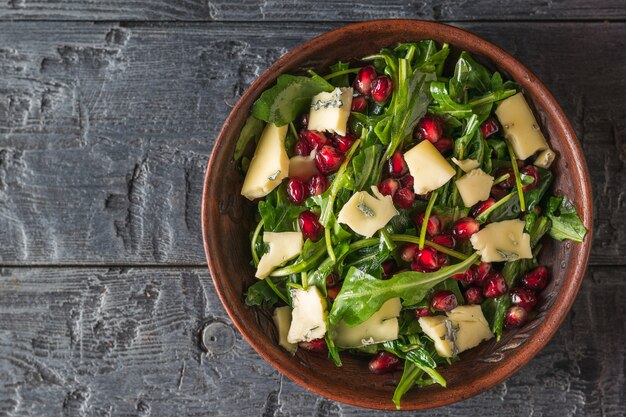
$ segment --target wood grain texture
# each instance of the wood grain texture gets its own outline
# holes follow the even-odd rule
[[[199,265],[205,264],[199,224],[200,197],[204,170],[214,139],[232,104],[257,75],[293,46],[338,25],[330,23],[308,24],[258,24],[149,24],[0,22],[0,65],[3,75],[0,81],[0,241],[12,243],[0,246],[0,265],[138,265],[142,264]],[[625,120],[626,79],[618,68],[626,68],[626,23],[521,23],[468,23],[459,25],[495,43],[519,58],[547,84],[571,120],[587,154],[595,200],[595,242],[590,263],[596,265],[626,265],[625,192],[626,173]]]
[[[540,20],[592,19],[597,20],[624,19],[626,15],[626,8],[621,0],[606,0],[595,2],[580,0],[521,1],[509,0],[496,2],[485,0],[470,1],[460,0],[441,2],[434,0],[389,0],[384,2],[369,0],[349,3],[326,0],[311,2],[304,0],[244,0],[235,2],[226,0],[173,0],[152,0],[148,1],[130,0],[45,0],[41,1],[23,0],[9,0],[0,4],[0,19],[7,20],[31,19],[46,20],[52,19],[73,20],[171,20],[216,21],[356,21],[389,18],[413,18],[431,20]]]
[[[380,413],[337,404],[306,391],[278,374],[257,355],[232,327],[215,293],[205,268],[143,268],[139,269],[103,268],[5,268],[0,272],[0,415],[18,417],[51,415],[60,416],[281,416],[408,416],[414,413]],[[519,415],[598,416],[623,417],[624,393],[624,348],[626,341],[623,328],[626,268],[593,267],[589,272],[571,313],[547,347],[514,377],[486,393],[452,406],[420,413],[425,416],[475,415],[478,409],[483,416]],[[209,355],[202,349],[199,332],[208,325],[212,332],[207,339]]]

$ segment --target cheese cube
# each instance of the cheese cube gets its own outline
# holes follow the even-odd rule
[[[294,354],[297,349],[297,344],[291,343],[288,342],[287,337],[291,323],[291,307],[286,306],[275,308],[272,318],[277,329],[278,335],[279,345],[289,352]]]
[[[518,159],[525,160],[539,150],[547,149],[548,145],[536,119],[522,93],[517,94],[502,101],[498,106],[495,112],[504,130],[505,137],[512,147]]]
[[[374,196],[364,191],[357,192],[347,201],[340,211],[337,220],[340,223],[346,224],[355,232],[366,237],[370,237],[375,233],[382,228],[395,216],[399,214],[395,208],[391,196],[383,196],[375,185],[371,187]]]
[[[477,203],[477,202],[487,200],[489,197],[491,188],[493,187],[494,178],[478,168],[473,170],[456,180],[456,186],[466,207],[470,207]]]
[[[423,194],[436,189],[447,183],[455,174],[455,170],[438,151],[430,141],[424,140],[403,155],[409,170],[414,179],[414,189],[416,194]]]
[[[530,235],[524,232],[525,221],[514,219],[489,224],[483,229],[472,235],[470,239],[474,249],[480,254],[482,262],[492,262],[513,261],[519,259],[532,259],[532,254],[530,243]]]
[[[401,308],[401,303],[400,298],[392,298],[383,304],[380,309],[364,322],[354,327],[347,327],[342,320],[337,327],[337,335],[335,341],[337,346],[345,348],[355,348],[397,339],[399,330],[398,318]]]
[[[287,338],[288,343],[295,343],[317,339],[324,337],[327,330],[326,321],[327,314],[326,309],[327,305],[324,297],[322,296],[317,287],[311,286],[307,290],[301,289],[293,289],[290,291],[293,303],[292,319]]]
[[[467,173],[479,167],[480,165],[478,161],[476,160],[471,159],[459,160],[453,157],[451,159],[454,164],[460,167],[463,171]]]
[[[439,355],[443,357],[453,357],[456,353],[456,348],[454,342],[454,337],[455,331],[453,323],[444,316],[429,316],[425,317],[420,317],[418,321],[424,333],[432,339],[436,350]]]
[[[556,155],[552,149],[548,148],[540,152],[533,163],[535,166],[547,169],[549,168],[555,159]]]
[[[326,131],[337,134],[342,136],[346,136],[348,116],[350,116],[352,99],[353,93],[352,88],[337,88],[331,92],[323,92],[313,97],[309,115],[308,130],[322,131]]]
[[[458,328],[455,335],[455,346],[458,353],[465,351],[479,345],[482,341],[490,339],[494,337],[485,318],[480,305],[463,305],[455,308],[447,313],[448,319],[452,321]]]
[[[267,277],[275,268],[298,256],[301,252],[303,245],[303,238],[301,232],[282,232],[278,233],[270,232],[264,232],[263,236],[263,240],[269,247],[269,251],[262,256],[259,262],[255,276],[260,279]]]
[[[241,194],[250,200],[263,197],[268,194],[281,183],[281,181],[289,175],[289,159],[284,144],[287,131],[288,125],[279,127],[269,122],[264,130],[258,143],[253,157],[251,161],[242,187]]]

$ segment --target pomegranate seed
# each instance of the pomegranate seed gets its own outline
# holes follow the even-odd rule
[[[308,111],[301,113],[298,118],[298,122],[297,125],[298,125],[300,129],[305,129],[308,127],[308,123],[309,113]]]
[[[460,274],[456,274],[451,277],[454,279],[459,280],[466,286],[471,284],[475,282],[477,277],[477,274],[474,268],[468,268],[465,273]]]
[[[474,286],[470,286],[464,291],[463,295],[465,299],[465,301],[469,304],[480,304],[483,300],[482,289],[478,287]]]
[[[430,316],[432,313],[429,307],[419,307],[414,310],[414,313],[417,318],[422,317]]]
[[[516,184],[514,172],[512,168],[502,168],[496,171],[496,178],[498,178],[506,174],[509,174],[509,177],[496,185],[506,190],[509,190],[516,186]]]
[[[441,119],[437,116],[433,114],[427,112],[418,123],[414,132],[414,137],[419,141],[427,140],[434,144],[440,140],[443,134],[443,128]]]
[[[308,190],[310,195],[315,196],[323,194],[327,189],[329,185],[327,180],[325,176],[321,174],[315,174],[309,179],[308,186]]]
[[[494,205],[496,201],[492,198],[490,198],[486,200],[475,205],[471,213],[472,217],[476,218],[477,217],[484,212]]]
[[[470,268],[474,271],[475,275],[474,283],[479,286],[483,286],[486,278],[490,275],[492,271],[492,267],[491,263],[482,262],[477,266],[473,266]]]
[[[393,201],[399,208],[407,209],[411,207],[415,199],[415,193],[411,190],[407,188],[400,188],[393,196]]]
[[[523,191],[526,192],[531,190],[537,188],[538,184],[540,180],[540,174],[537,168],[533,165],[529,165],[522,168],[521,173],[522,173],[533,178],[531,183],[527,185],[523,186]]]
[[[393,84],[392,80],[388,77],[383,75],[376,78],[371,82],[371,96],[374,102],[381,104],[386,102],[392,92],[393,88]]]
[[[408,167],[404,159],[402,152],[396,151],[389,160],[388,165],[389,163],[389,174],[393,177],[398,178],[404,176],[408,171]]]
[[[518,288],[513,288],[510,292],[511,301],[513,305],[519,306],[525,309],[526,311],[531,312],[537,304],[539,300],[536,294],[531,289],[516,287]]]
[[[499,185],[495,185],[491,188],[490,195],[490,196],[494,198],[496,201],[499,200],[505,196],[509,193],[509,191],[503,188],[502,189]]]
[[[538,216],[540,216],[542,212],[542,210],[540,206],[539,205],[535,205],[533,208],[534,213]]]
[[[490,117],[480,126],[482,134],[484,138],[487,138],[491,136],[499,131],[499,126],[496,120],[492,117]]]
[[[435,236],[440,234],[441,230],[441,222],[436,215],[430,215],[426,227],[426,232],[428,236]],[[425,213],[420,213],[415,216],[414,221],[419,230],[421,229],[424,219]]]
[[[432,272],[432,270],[430,270],[421,265],[419,261],[417,259],[413,261],[410,266],[412,271],[419,272],[423,273]]]
[[[481,225],[474,219],[470,217],[465,217],[456,221],[452,229],[454,236],[458,238],[468,238],[478,231]]]
[[[444,137],[434,144],[435,148],[443,155],[447,155],[446,154],[454,149],[454,143],[452,139]]]
[[[297,205],[301,205],[307,197],[307,189],[304,182],[298,178],[290,178],[288,182],[286,188],[288,197],[291,202]]]
[[[382,274],[382,279],[389,279],[394,273],[397,268],[397,263],[393,260],[390,260],[386,261],[381,264]]]
[[[504,326],[507,328],[513,328],[518,327],[525,323],[528,318],[528,312],[524,309],[518,306],[513,306],[506,310],[504,320]]]
[[[400,181],[401,187],[406,188],[413,189],[414,185],[414,180],[413,176],[409,175],[406,175],[402,177],[401,176]]]
[[[402,260],[408,263],[410,263],[415,259],[417,251],[418,251],[418,244],[409,243],[404,245],[400,251],[400,256]]]
[[[339,283],[340,279],[339,275],[335,272],[333,272],[328,275],[327,276],[325,280],[327,288],[334,287]]]
[[[356,96],[352,98],[351,111],[353,112],[357,112],[361,113],[365,112],[368,102],[367,104],[367,99],[363,96]]]
[[[388,178],[379,183],[378,188],[381,194],[385,195],[386,196],[391,196],[393,197],[400,187],[400,186],[399,182],[395,179],[391,178]]]
[[[435,236],[431,238],[432,242],[451,249],[455,248],[456,242],[454,238],[454,237],[448,234],[444,234],[436,236]]]
[[[307,342],[301,342],[297,345],[303,349],[311,352],[321,354],[325,354],[328,352],[326,344],[323,338],[315,339]]]
[[[298,223],[303,235],[305,239],[309,239],[313,241],[317,241],[321,237],[323,230],[323,226],[319,223],[318,216],[312,212],[307,210],[301,213],[298,218]]]
[[[331,302],[335,300],[339,293],[341,289],[341,286],[336,286],[327,289],[327,297]]]
[[[534,290],[543,290],[547,286],[549,277],[549,273],[548,269],[544,266],[540,266],[524,275],[521,280],[522,285],[527,288]]]
[[[294,144],[293,152],[293,156],[309,156],[311,152],[311,149],[308,142],[306,140],[300,139]]]
[[[378,351],[374,356],[369,363],[369,369],[372,373],[377,374],[382,374],[394,372],[402,369],[403,365],[402,360],[398,357],[390,352],[384,351]]]
[[[319,171],[326,175],[336,172],[340,167],[344,159],[343,154],[337,149],[329,145],[325,145],[320,149],[316,155],[315,160],[315,164]]]
[[[452,291],[443,290],[435,293],[431,300],[431,307],[436,311],[449,311],[457,307],[458,303],[456,297]]]
[[[483,296],[490,298],[496,298],[506,293],[507,291],[507,286],[503,276],[496,272],[492,272],[486,279],[484,283],[483,292]]]
[[[445,254],[440,252],[437,252],[437,259],[439,267],[442,267],[448,265],[450,261],[448,255]]]
[[[334,142],[336,147],[342,152],[344,153],[348,151],[356,140],[356,138],[351,133],[347,132],[345,136],[341,136],[337,134],[333,135]]]
[[[415,258],[416,262],[422,267],[428,271],[434,271],[440,268],[439,261],[436,250],[427,246],[422,249],[417,251]]]
[[[329,140],[323,132],[306,130],[301,130],[299,136],[301,140],[306,140],[309,145],[310,149],[318,149],[328,144]]]
[[[374,67],[370,65],[362,67],[357,74],[354,83],[354,88],[360,93],[365,96],[370,95],[372,82],[378,75]]]

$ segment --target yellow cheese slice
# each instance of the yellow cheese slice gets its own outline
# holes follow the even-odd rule
[[[489,224],[484,228],[471,236],[470,239],[474,249],[480,254],[482,262],[494,262],[511,261],[519,259],[532,259],[532,254],[530,243],[530,235],[524,232],[525,221],[514,219]]]
[[[371,237],[375,233],[382,228],[395,216],[399,214],[395,208],[391,196],[383,196],[375,185],[371,187],[374,196],[364,191],[357,192],[345,204],[340,211],[337,219],[339,223],[346,224],[355,232],[366,237]]]
[[[337,346],[345,348],[354,348],[397,339],[399,330],[398,318],[401,308],[401,303],[400,298],[392,298],[383,304],[380,309],[364,322],[354,327],[348,327],[341,321],[337,327],[337,334],[335,341]]]
[[[351,88],[337,88],[331,92],[322,92],[312,98],[311,109],[309,114],[308,129],[318,131],[326,131],[345,136],[347,131],[347,122],[350,115],[353,92]]]
[[[456,180],[455,184],[466,207],[471,207],[478,202],[486,200],[489,198],[491,188],[493,187],[494,178],[478,168],[473,170]]]
[[[424,140],[404,154],[404,158],[409,169],[411,175],[414,179],[414,189],[416,194],[423,194],[436,189],[447,183],[455,174],[455,170],[438,151],[430,141]]]
[[[265,232],[263,235],[263,241],[269,246],[269,250],[260,258],[255,276],[260,279],[267,277],[275,268],[298,256],[301,252],[303,245],[303,238],[301,232],[282,232],[278,233],[272,232]]]

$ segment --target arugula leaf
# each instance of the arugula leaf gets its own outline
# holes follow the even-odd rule
[[[547,217],[551,220],[552,226],[548,232],[552,238],[561,241],[566,239],[581,243],[587,234],[587,230],[581,220],[572,202],[564,196],[550,198],[547,203],[546,212]]]
[[[278,297],[265,280],[260,280],[249,287],[245,294],[245,303],[247,306],[270,307],[274,306],[278,301]]]
[[[457,118],[465,118],[469,117],[473,114],[472,107],[467,104],[462,104],[458,103],[451,98],[443,82],[432,82],[430,85],[430,92],[436,104],[433,111],[442,112]]]
[[[404,395],[407,392],[414,386],[415,386],[418,379],[424,374],[423,370],[413,363],[409,361],[406,361],[404,367],[402,376],[395,390],[393,395],[392,400],[398,410],[402,409],[401,408],[401,399]]]
[[[286,276],[303,272],[305,272],[317,267],[321,262],[326,251],[326,246],[325,237],[315,242],[308,240],[305,241],[302,251],[299,257],[291,264],[275,270],[269,275],[273,277],[282,276]]]
[[[294,231],[298,216],[302,211],[306,210],[306,207],[294,205],[288,198],[284,187],[281,185],[273,191],[263,200],[259,202],[258,207],[259,212],[264,222],[264,227],[266,231],[275,232]]]
[[[382,152],[382,147],[379,145],[373,145],[362,149],[358,154],[356,154],[352,160],[352,166],[354,173],[355,191],[360,191],[364,189],[369,189],[369,187],[375,183],[375,169],[378,165]]]
[[[263,121],[258,119],[252,115],[247,118],[236,143],[233,158],[234,161],[238,161],[242,156],[248,145],[251,141],[258,142],[265,125]]]
[[[532,190],[524,192],[527,211],[531,211],[534,207],[540,203],[553,181],[554,177],[551,171],[540,168],[538,168],[540,175],[540,179],[537,187]],[[489,216],[489,219],[494,222],[518,218],[521,213],[518,194],[514,192],[514,195],[506,202],[493,211]]]
[[[331,84],[336,87],[349,87],[349,81],[348,72],[345,71],[349,69],[350,64],[339,61],[335,64],[330,66],[331,77],[326,76],[325,79],[330,79]],[[342,74],[340,75],[334,75],[336,74]]]
[[[281,126],[291,122],[310,105],[312,97],[324,91],[329,92],[333,90],[334,86],[319,76],[310,77],[302,76],[296,76],[288,74],[278,76],[276,85],[265,91],[261,95],[254,103],[252,109],[252,114],[257,118],[266,122]]]
[[[492,85],[491,78],[488,70],[483,66],[474,61],[468,53],[464,51],[460,55],[455,66],[455,70],[453,76],[449,81],[449,89],[451,98],[458,102],[467,103],[468,99],[469,93],[473,91],[479,94],[484,94],[490,91]]]

